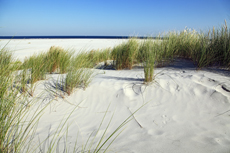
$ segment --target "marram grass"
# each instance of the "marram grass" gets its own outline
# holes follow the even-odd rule
[[[16,79],[14,73],[13,75],[13,70],[17,70],[19,67],[11,67],[16,65],[14,64],[10,64],[14,62],[12,58],[12,54],[11,54],[3,49],[0,52],[0,68],[2,73],[0,73],[0,152],[6,153],[11,152],[22,152],[28,144],[28,137],[30,133],[34,130],[39,117],[40,111],[36,112],[30,116],[29,124],[21,122],[26,119],[25,118],[29,117],[25,114],[29,111],[28,106],[32,104],[32,103],[28,101],[27,96],[21,95],[15,86],[15,81]]]
[[[69,95],[73,92],[74,88],[83,88],[83,89],[87,88],[90,82],[91,82],[91,78],[93,74],[93,71],[90,69],[84,68],[79,69],[73,70],[68,72],[66,76],[62,81],[63,86],[63,90]]]
[[[46,65],[47,71],[50,73],[57,72],[57,71],[62,74],[66,73],[68,68],[69,67],[72,54],[72,52],[64,50],[64,49],[60,47],[52,46],[49,50],[44,56],[44,58]]]
[[[36,97],[28,100],[28,94],[23,93],[29,93],[29,95],[33,96],[34,86],[37,81],[41,80],[46,79],[47,72],[50,72],[49,69],[55,67],[56,71],[58,68],[60,73],[68,72],[67,77],[67,81],[70,78],[72,70],[79,70],[77,74],[81,74],[79,76],[80,84],[86,88],[90,82],[91,71],[89,74],[86,70],[80,72],[80,66],[87,66],[88,64],[83,63],[78,67],[73,68],[70,72],[70,69],[69,69],[71,58],[70,54],[64,51],[60,51],[53,61],[51,62],[47,60],[47,54],[50,55],[50,53],[45,53],[35,54],[27,59],[22,63],[17,61],[15,62],[12,57],[11,53],[1,48],[0,53],[0,69],[2,73],[0,75],[0,135],[0,152],[30,152],[30,144],[31,140],[28,140],[29,135],[32,136],[36,129],[36,125],[40,116],[41,111],[37,111],[33,114],[28,116],[29,107],[36,101]],[[54,64],[55,62],[58,62],[57,66],[49,66]],[[27,120],[28,123],[24,124],[23,121]],[[60,53],[63,56],[59,56]],[[75,87],[79,87],[76,84]],[[26,119],[29,117],[29,120]]]
[[[153,40],[150,39],[145,41],[140,45],[139,49],[138,56],[139,61],[143,63],[144,69],[145,82],[151,82],[154,78],[153,79],[154,68],[156,56],[155,43],[154,44]]]
[[[128,69],[132,69],[132,67],[136,58],[135,58],[138,52],[138,47],[139,47],[137,39],[131,38],[133,39],[129,39],[127,43],[124,43],[113,48],[112,53],[111,51],[112,56],[111,54],[112,59],[116,61],[116,62],[115,66],[117,70],[128,68]]]

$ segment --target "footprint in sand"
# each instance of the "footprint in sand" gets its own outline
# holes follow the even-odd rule
[[[179,85],[175,82],[171,81],[170,82],[165,80],[159,80],[159,82],[158,82],[160,86],[161,87],[165,90],[173,94],[175,94],[175,93],[180,91],[181,89]]]
[[[162,121],[163,124],[167,124],[167,121]]]
[[[161,116],[163,120],[162,123],[166,125],[169,120],[170,122],[170,119],[166,116],[168,115],[163,115]]]
[[[144,86],[140,84],[132,84],[130,85],[124,85],[123,87],[123,91],[124,95],[125,95],[130,98],[132,99],[133,98],[143,93],[144,89],[143,90]]]
[[[218,138],[214,138],[214,139],[216,142],[217,143],[224,146],[228,146],[230,143],[230,141],[226,140],[227,139]]]

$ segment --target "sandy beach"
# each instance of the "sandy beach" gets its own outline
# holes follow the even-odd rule
[[[65,74],[51,74],[47,75],[47,80],[37,81],[36,88],[34,96],[37,100],[36,104],[30,107],[31,112],[42,106],[47,106],[43,112],[43,114],[39,121],[32,144],[35,146],[49,135],[55,132],[59,125],[72,112],[60,137],[61,137],[59,144],[60,149],[67,146],[69,152],[73,151],[76,140],[77,142],[76,148],[80,151],[89,138],[89,142],[94,141],[93,146],[96,146],[110,122],[104,141],[124,121],[138,109],[143,107],[133,115],[133,119],[122,128],[118,133],[122,131],[109,148],[108,152],[131,153],[230,153],[230,72],[222,69],[209,69],[205,68],[198,71],[191,61],[183,59],[175,59],[175,61],[169,65],[154,70],[155,80],[150,84],[144,84],[144,73],[142,67],[134,66],[132,70],[127,70],[95,69],[92,81],[86,89],[77,89],[70,96],[60,97],[51,92],[52,85],[61,75],[65,77]],[[0,48],[7,44],[6,48],[14,53],[14,57],[22,61],[24,58],[40,52],[48,51],[51,46],[58,46],[75,51],[75,53],[97,49],[111,48],[128,40],[121,39],[36,39],[16,40],[0,40]],[[106,116],[96,136],[96,133],[106,112]],[[42,149],[48,149],[43,144]],[[51,141],[45,140],[47,145]]]
[[[0,48],[4,47],[7,44],[6,48],[10,51],[13,51],[14,53],[15,58],[19,59],[19,60],[23,61],[25,57],[29,57],[35,53],[45,52],[48,51],[51,46],[59,46],[69,50],[74,50],[76,54],[77,53],[81,51],[89,51],[93,49],[97,50],[98,49],[102,49],[111,47],[111,48],[123,42],[127,42],[127,39],[13,39],[9,40],[7,39],[4,39],[0,40]]]

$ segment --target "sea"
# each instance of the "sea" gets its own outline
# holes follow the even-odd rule
[[[156,38],[154,37],[138,36],[0,36],[0,39],[123,39],[136,38],[141,39],[152,38]]]

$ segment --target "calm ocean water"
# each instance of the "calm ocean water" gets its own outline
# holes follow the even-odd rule
[[[0,36],[0,39],[126,39],[131,38],[133,37],[127,36]],[[144,37],[140,36],[142,37],[134,37],[137,38],[142,39],[149,38],[151,37]],[[152,37],[150,38],[154,38],[156,37]]]

